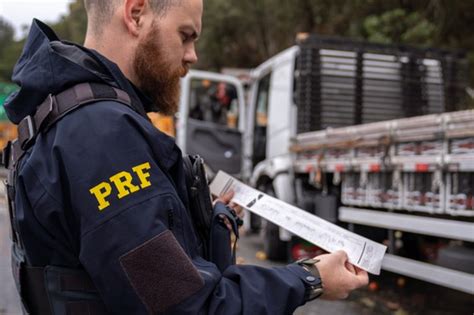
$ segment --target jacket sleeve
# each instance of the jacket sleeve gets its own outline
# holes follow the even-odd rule
[[[58,125],[57,134],[61,135],[56,141],[56,158],[63,166],[64,191],[70,195],[71,210],[78,219],[79,231],[79,260],[93,280],[106,306],[112,313],[123,314],[165,313],[178,314],[290,314],[304,302],[305,285],[310,274],[297,265],[269,269],[253,266],[236,265],[230,267],[222,273],[214,265],[196,255],[196,240],[188,211],[177,194],[177,182],[173,181],[173,176],[179,176],[172,164],[173,154],[169,140],[144,119],[123,106],[108,102],[88,106],[81,110],[81,115],[71,115]]]
[[[202,274],[206,284],[202,290],[175,308],[170,310],[170,314],[190,314],[196,311],[198,305],[204,305],[201,309],[202,314],[293,314],[296,308],[304,304],[304,294],[305,290],[304,283],[309,275],[306,271],[297,265],[293,264],[285,267],[267,268],[249,265],[234,265],[228,268],[223,274],[219,273],[215,267],[199,259],[194,262],[197,269]]]

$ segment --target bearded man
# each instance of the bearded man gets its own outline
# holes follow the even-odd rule
[[[158,131],[147,118],[146,112],[157,111],[167,114],[176,113],[179,94],[179,80],[197,60],[194,45],[201,31],[202,0],[85,0],[89,25],[84,46],[60,41],[51,29],[35,19],[23,52],[15,68],[13,79],[20,87],[19,92],[9,98],[5,107],[10,119],[19,125],[20,138],[5,153],[7,165],[12,171],[8,186],[12,218],[14,276],[27,312],[35,314],[157,314],[290,314],[299,306],[320,295],[329,299],[345,298],[351,290],[367,283],[367,274],[349,264],[343,252],[320,256],[317,260],[270,269],[253,266],[232,265],[221,272],[212,262],[203,260],[191,219],[181,154],[173,139]],[[215,206],[222,207],[232,196],[227,196]]]

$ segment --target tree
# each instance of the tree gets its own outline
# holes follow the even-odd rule
[[[14,38],[14,30],[13,26],[9,24],[6,20],[1,17],[0,18],[0,41],[3,45],[0,45],[0,56],[3,56],[4,51],[7,46],[13,42]]]
[[[296,33],[301,32],[314,32],[319,34],[340,36],[385,43],[401,43],[460,50],[466,51],[470,60],[471,85],[474,86],[474,34],[470,27],[474,22],[474,1],[456,0],[353,0],[349,1],[327,0],[242,0],[238,1],[218,0],[204,0],[205,7],[203,19],[203,33],[197,46],[200,60],[197,66],[202,69],[219,70],[223,67],[237,67],[252,68],[282,50],[294,44]],[[86,17],[83,0],[76,0],[70,4],[68,13],[52,26],[61,38],[79,43],[83,42],[86,29]],[[21,43],[10,40],[9,29],[0,23],[0,29],[5,28],[6,39],[0,36],[0,79],[5,79],[13,66],[13,61],[19,56]]]
[[[12,68],[12,64],[10,60],[10,57],[12,54],[11,50],[14,43],[14,28],[7,21],[0,17],[0,77],[0,81],[9,81],[10,79]]]
[[[386,44],[395,43],[413,44],[427,46],[433,44],[436,26],[425,18],[421,16],[419,12],[413,12],[409,13],[403,9],[397,8],[397,9],[385,12],[380,15],[372,15],[364,19],[363,28],[369,41]]]
[[[222,0],[206,0],[203,21],[203,34],[198,46],[200,57],[199,67],[207,69],[219,69],[225,66],[250,68],[257,65],[278,52],[294,44],[295,35],[299,32],[312,32],[324,35],[340,36],[385,43],[408,44],[466,51],[470,60],[470,84],[474,86],[474,34],[470,27],[474,22],[474,1],[450,0],[364,0],[341,1],[325,0],[244,0],[233,2]]]
[[[68,14],[61,17],[59,22],[51,25],[56,32],[60,38],[68,40],[74,42],[79,43],[83,43],[85,38],[87,22],[87,18],[86,14],[83,0],[77,0],[69,5],[69,10]]]

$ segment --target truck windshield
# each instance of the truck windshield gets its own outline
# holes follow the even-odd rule
[[[189,116],[192,119],[209,122],[236,129],[238,125],[238,105],[237,90],[235,86],[226,82],[212,81],[205,79],[195,79],[191,81],[191,86]]]

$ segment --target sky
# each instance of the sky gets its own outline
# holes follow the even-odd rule
[[[14,26],[17,40],[23,36],[22,25],[30,25],[33,18],[37,18],[44,21],[53,22],[58,21],[61,15],[67,13],[69,3],[73,2],[73,0],[0,0],[0,16],[5,19]]]

